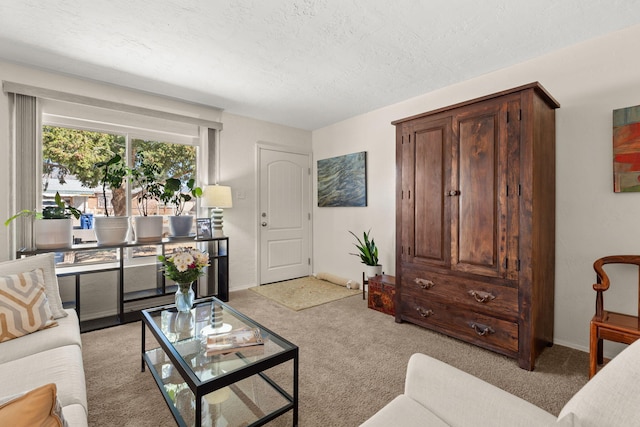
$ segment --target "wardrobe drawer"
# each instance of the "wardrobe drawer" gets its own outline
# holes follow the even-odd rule
[[[494,314],[516,320],[518,311],[518,288],[463,278],[458,276],[447,275],[421,270],[405,270],[402,277],[402,294],[419,298],[439,297],[456,306],[466,306],[469,310],[479,311],[490,315]]]
[[[511,356],[518,354],[518,323],[503,320],[477,312],[453,306],[437,297],[428,299],[407,295],[403,295],[401,303],[402,319],[446,334],[480,346]]]

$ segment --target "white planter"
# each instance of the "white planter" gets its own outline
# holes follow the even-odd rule
[[[193,221],[193,216],[189,215],[182,215],[178,216],[169,216],[170,235],[174,237],[188,236],[192,233]]]
[[[72,246],[73,240],[73,233],[72,235],[73,226],[71,217],[66,219],[42,219],[36,220],[34,225],[35,237],[35,242],[36,248],[41,249],[63,248]]]
[[[129,229],[129,217],[124,216],[108,217],[94,217],[94,227],[98,244],[105,245],[117,245],[126,242]]]
[[[365,263],[364,268],[365,275],[367,278],[372,277],[373,277],[382,273],[382,266],[380,265],[373,266],[367,265]]]
[[[153,242],[162,240],[163,226],[163,216],[136,216],[134,219],[134,224],[135,240],[139,242]]]

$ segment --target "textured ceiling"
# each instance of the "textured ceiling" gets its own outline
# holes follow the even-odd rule
[[[640,23],[640,1],[632,0],[349,0],[125,0],[94,1],[78,0],[0,0],[0,59],[223,108],[232,113],[311,130],[550,52],[585,40]]]

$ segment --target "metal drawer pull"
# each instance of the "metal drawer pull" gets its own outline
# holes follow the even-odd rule
[[[416,307],[417,312],[423,317],[429,317],[434,314],[433,310],[429,309],[426,309],[422,307]]]
[[[436,284],[432,281],[427,279],[417,278],[413,281],[417,284],[423,289],[431,289]]]
[[[476,333],[480,336],[484,336],[486,335],[495,333],[495,331],[490,327],[485,325],[477,324],[475,322],[471,322],[473,323],[470,323],[471,328],[475,330]]]
[[[482,291],[469,290],[468,293],[470,296],[474,297],[475,300],[480,303],[485,303],[494,299],[495,299],[495,296],[490,293]]]

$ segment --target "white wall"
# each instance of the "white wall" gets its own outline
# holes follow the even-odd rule
[[[259,220],[256,185],[257,176],[257,143],[265,143],[291,147],[311,152],[311,132],[248,118],[223,112],[222,120],[225,129],[221,132],[220,159],[220,184],[231,186],[233,194],[233,208],[224,210],[223,219],[223,230],[225,235],[229,236],[230,290],[237,290],[257,285],[257,247],[256,243]]]
[[[391,121],[535,81],[539,81],[562,105],[556,114],[557,170],[557,226],[555,316],[555,343],[588,351],[589,322],[594,312],[595,293],[590,286],[596,281],[592,266],[595,259],[608,254],[640,253],[640,194],[614,194],[612,190],[612,110],[640,104],[640,58],[637,54],[637,42],[640,38],[640,26],[631,28],[402,102],[312,132],[315,160],[364,150],[368,152],[368,183],[369,205],[365,208],[318,208],[314,207],[314,268],[354,279],[360,278],[362,269],[356,258],[346,254],[352,249],[352,240],[347,230],[361,231],[370,228],[380,247],[385,271],[394,274],[395,165],[394,130]],[[636,311],[636,280],[620,292],[610,289],[604,299],[632,313]],[[609,353],[617,351],[616,347],[605,347]]]

